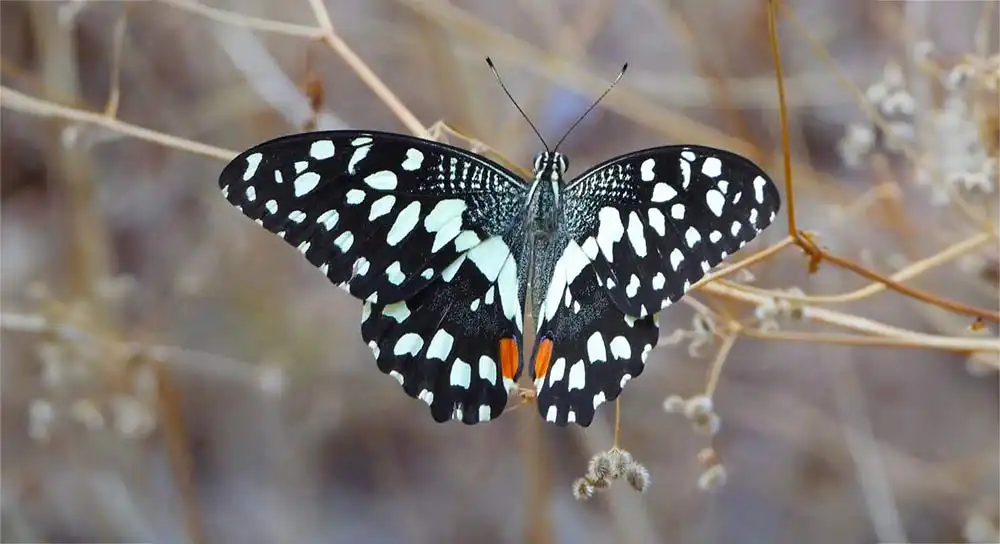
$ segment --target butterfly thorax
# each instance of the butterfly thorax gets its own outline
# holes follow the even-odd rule
[[[536,155],[533,165],[533,178],[528,191],[525,213],[525,224],[524,253],[528,267],[528,284],[532,301],[532,314],[537,317],[537,306],[544,297],[544,290],[550,281],[555,260],[556,248],[560,241],[559,226],[562,213],[562,192],[564,188],[564,176],[568,166],[568,159],[560,153],[544,151]]]

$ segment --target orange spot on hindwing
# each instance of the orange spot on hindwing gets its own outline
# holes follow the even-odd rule
[[[515,381],[520,364],[518,346],[515,339],[511,338],[501,338],[499,349],[501,373],[505,380]]]
[[[539,344],[534,359],[534,377],[536,380],[547,375],[549,369],[553,346],[553,341],[545,337]]]

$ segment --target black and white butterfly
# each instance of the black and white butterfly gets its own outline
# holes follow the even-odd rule
[[[535,156],[532,179],[526,180],[486,157],[442,143],[386,132],[346,130],[296,134],[264,142],[240,154],[222,171],[219,182],[224,197],[241,212],[297,249],[331,281],[363,302],[361,332],[382,371],[396,379],[408,395],[426,402],[435,421],[458,420],[470,425],[499,417],[522,372],[523,326],[526,299],[537,331],[528,366],[541,416],[557,425],[591,425],[597,407],[618,397],[627,381],[642,373],[647,355],[657,343],[659,312],[682,297],[694,283],[774,221],[781,199],[770,178],[750,160],[727,151],[694,145],[659,146],[613,158],[567,181],[568,159],[549,149]]]

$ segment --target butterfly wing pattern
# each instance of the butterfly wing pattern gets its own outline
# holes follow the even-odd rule
[[[347,131],[330,131],[291,135],[264,142],[238,155],[221,173],[219,183],[223,196],[243,214],[296,248],[332,282],[363,302],[362,336],[372,350],[380,370],[396,379],[408,395],[426,401],[436,421],[455,419],[471,424],[492,419],[500,415],[519,375],[524,291],[519,284],[519,224],[526,188],[519,177],[492,161],[452,146],[390,133]]]
[[[763,171],[747,159],[725,151],[699,146],[670,146],[644,150],[606,161],[564,185],[565,157],[547,150],[536,159],[534,180],[526,181],[489,159],[449,145],[391,133],[364,131],[326,131],[284,136],[242,152],[223,170],[218,183],[225,198],[243,214],[297,249],[332,282],[362,301],[361,336],[373,351],[379,369],[397,380],[408,395],[426,402],[435,421],[457,420],[471,425],[500,417],[522,371],[523,308],[530,283],[537,334],[530,361],[540,415],[556,425],[590,425],[598,406],[618,397],[626,382],[642,373],[647,355],[657,342],[659,312],[680,298],[705,273],[755,237],[773,221],[781,203],[776,189]]]
[[[566,186],[561,223],[567,240],[556,262],[541,310],[531,366],[541,416],[560,426],[572,422],[589,426],[598,405],[616,399],[627,381],[642,372],[647,355],[657,342],[659,312],[679,299],[714,266],[746,244],[772,223],[780,207],[780,197],[773,183],[762,170],[746,158],[722,150],[691,145],[654,148],[615,158],[586,171]]]

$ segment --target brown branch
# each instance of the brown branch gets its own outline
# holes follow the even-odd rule
[[[912,263],[888,277],[891,281],[900,282],[910,280],[936,267],[944,264],[959,256],[979,247],[991,240],[993,236],[987,233],[980,233],[966,240],[951,246],[934,255]],[[803,296],[787,293],[774,293],[773,297],[799,301],[808,304],[824,304],[853,302],[880,293],[888,288],[884,282],[873,282],[866,286],[851,292],[833,295],[809,295]]]
[[[426,127],[381,80],[374,72],[335,32],[327,10],[322,0],[310,0],[310,4],[320,27],[323,32],[323,41],[332,48],[386,106],[403,124],[412,134],[418,137],[429,139],[430,135]]]
[[[957,313],[995,322],[1000,322],[1000,313],[983,309],[971,307],[960,303],[938,297],[932,294],[905,285],[846,259],[834,255],[814,245],[808,252],[814,252],[822,260],[882,284],[887,288],[923,302]],[[806,240],[807,245],[813,243]]]
[[[774,63],[779,106],[778,110],[781,133],[781,145],[783,157],[783,162],[785,181],[785,205],[789,234],[797,240],[800,236],[796,221],[791,160],[791,150],[787,116],[787,109],[785,101],[785,91],[782,70],[782,64],[775,20],[775,0],[767,0],[767,16],[769,31],[769,40]]]

